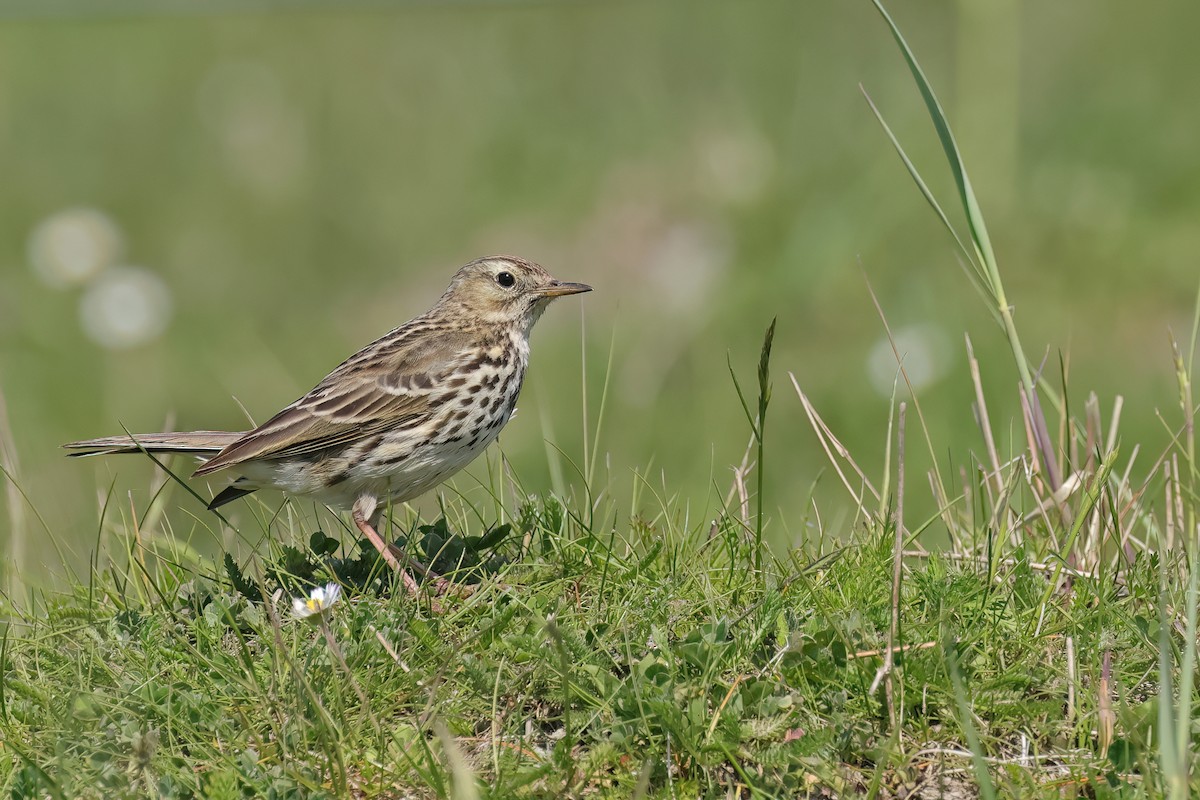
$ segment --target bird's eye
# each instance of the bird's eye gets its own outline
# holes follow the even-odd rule
[[[511,272],[503,271],[496,274],[496,281],[501,287],[510,288],[516,283],[515,278]]]

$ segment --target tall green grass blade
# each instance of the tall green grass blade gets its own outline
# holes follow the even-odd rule
[[[972,285],[988,305],[989,310],[999,323],[997,311],[992,306],[997,302],[990,289],[987,277],[982,273],[975,257],[967,248],[953,225],[912,161],[864,87],[860,85],[860,89],[877,121],[886,134],[913,180],[924,197],[954,240],[963,258],[960,264]]]
[[[1194,367],[1194,363],[1197,341],[1200,336],[1200,287],[1198,287],[1196,300],[1194,306],[1191,336],[1189,348],[1188,363],[1189,371]]]
[[[1197,462],[1195,415],[1196,411],[1193,392],[1193,380],[1195,361],[1195,350],[1200,334],[1200,291],[1199,289],[1194,307],[1191,334],[1185,360],[1176,343],[1172,343],[1178,355],[1176,369],[1180,386],[1180,401],[1184,418],[1184,446],[1188,469],[1188,491],[1193,498],[1197,496],[1197,483],[1200,479],[1200,466]],[[1188,530],[1195,530],[1197,525],[1196,504],[1188,504]]]
[[[173,471],[155,454],[146,449],[129,430],[122,424],[122,430],[133,442],[138,449],[161,470],[195,499],[207,508],[210,501],[201,496],[189,483]],[[213,514],[225,525],[231,529],[237,530],[218,509],[207,509]]]
[[[1035,391],[1035,381],[1022,346],[1004,290],[987,227],[967,173],[964,162],[944,112],[929,82],[897,25],[879,0],[871,0],[889,27],[903,55],[927,108],[953,175],[967,221],[976,256],[995,304],[994,312],[999,318],[1007,336],[1022,383],[1032,398]],[[1057,393],[1043,383],[1043,388],[1057,403]]]
[[[765,580],[763,569],[764,475],[764,436],[766,416],[771,396],[770,369],[770,361],[777,318],[773,318],[765,333],[758,368],[758,378],[759,390],[756,431],[757,442],[756,489],[755,568],[760,578]]]
[[[871,0],[890,28],[897,43],[900,47],[928,110],[951,169],[968,222],[977,256],[993,281],[998,279],[995,269],[996,261],[984,220],[968,176],[955,139],[947,121],[946,116],[929,82],[897,25],[883,6],[881,0]]]
[[[892,479],[892,449],[894,438],[894,428],[897,403],[897,393],[902,367],[898,365],[896,374],[893,380],[892,392],[889,400],[888,417],[885,437],[883,471],[880,489],[878,519],[884,522],[888,517],[888,506],[891,500],[890,496]]]
[[[1179,775],[1178,750],[1176,746],[1176,728],[1174,719],[1173,660],[1171,637],[1172,621],[1168,614],[1169,603],[1165,559],[1160,564],[1160,615],[1158,652],[1159,670],[1158,733],[1159,766],[1171,800],[1187,796],[1180,794],[1178,785]]]
[[[1177,698],[1165,693],[1160,700],[1160,707],[1174,707],[1173,757],[1173,771],[1167,772],[1167,776],[1171,800],[1181,800],[1190,796],[1189,785],[1193,757],[1192,744],[1194,673],[1196,666],[1198,604],[1200,604],[1200,566],[1193,551],[1189,566],[1189,578],[1187,592],[1185,636],[1179,675],[1179,682]],[[1171,625],[1163,625],[1162,630],[1171,631]],[[1163,746],[1167,747],[1167,740],[1164,735]]]
[[[759,434],[755,414],[752,412],[741,387],[732,364],[731,356],[727,353],[727,367],[731,377],[737,395],[747,420],[751,425],[752,429],[752,433],[757,441]]]

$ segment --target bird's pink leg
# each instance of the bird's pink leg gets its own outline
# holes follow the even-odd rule
[[[376,530],[377,521],[373,519],[376,515],[377,502],[373,496],[365,495],[358,498],[353,506],[352,517],[357,527],[377,549],[387,564],[394,570],[400,574],[407,590],[414,596],[419,596],[419,586],[405,568],[407,566],[420,574],[433,584],[435,595],[446,595],[452,588],[451,583],[425,566],[410,559],[395,546],[385,542]]]
[[[365,495],[355,501],[352,511],[352,519],[358,528],[378,550],[385,562],[400,575],[409,593],[414,596],[419,596],[419,587],[413,577],[405,570],[393,548],[385,542],[368,520],[374,516],[377,503],[373,497]]]

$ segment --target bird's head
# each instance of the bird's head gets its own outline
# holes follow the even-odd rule
[[[470,315],[487,324],[532,326],[553,298],[591,291],[591,287],[585,284],[559,281],[537,264],[513,256],[488,256],[474,261],[461,268],[455,275],[439,304],[443,309]]]

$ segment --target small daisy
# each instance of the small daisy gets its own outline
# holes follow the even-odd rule
[[[296,618],[306,620],[311,623],[315,624],[321,621],[330,608],[336,604],[340,598],[341,592],[341,586],[336,583],[328,583],[323,586],[314,587],[307,598],[299,597],[293,597],[293,612]]]

